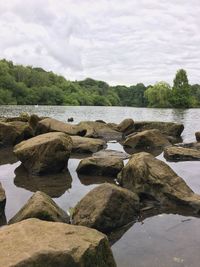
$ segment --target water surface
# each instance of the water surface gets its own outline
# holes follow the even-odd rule
[[[187,267],[199,267],[200,257],[200,219],[192,217],[187,217],[174,214],[163,214],[150,217],[141,222],[135,223],[112,247],[112,248],[118,267],[174,267],[178,266]],[[35,113],[41,116],[49,116],[66,122],[69,117],[74,117],[74,124],[84,120],[95,120],[100,119],[109,122],[114,122],[118,123],[126,118],[131,118],[135,120],[173,121],[185,124],[185,129],[183,133],[183,138],[184,142],[190,142],[195,141],[195,132],[200,130],[200,109],[179,110],[177,109],[155,109],[141,108],[119,107],[88,107],[40,106],[37,108],[33,106],[0,106],[0,116],[16,116],[23,112]],[[27,179],[19,174],[19,168],[20,163],[10,156],[9,151],[0,151],[0,180],[5,188],[7,197],[6,212],[7,221],[19,210],[32,194],[38,184],[42,186],[41,181],[30,177]],[[58,183],[52,178],[52,184],[49,184],[49,180],[42,181],[43,185],[49,190],[54,191],[54,199],[65,211],[72,207],[88,192],[99,184],[93,184],[91,179],[83,185],[75,172],[80,159],[70,159],[68,164],[69,172],[65,177],[62,176],[58,178]],[[184,162],[174,163],[170,162],[169,164],[186,182],[195,192],[200,194],[200,162]],[[108,148],[123,151],[123,147],[118,144],[113,143],[109,143]],[[158,158],[164,160],[162,154]]]

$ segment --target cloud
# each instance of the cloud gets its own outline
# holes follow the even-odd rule
[[[192,83],[199,82],[200,56],[199,44],[200,40],[200,9],[199,0],[178,0],[174,1],[154,0],[106,0],[95,1],[91,0],[62,0],[58,1],[52,0],[8,0],[0,3],[0,57],[10,59],[17,63],[43,67],[63,75],[69,79],[83,79],[87,77],[92,77],[113,84],[134,84],[140,82],[148,84],[163,80],[171,83],[178,68],[185,68],[188,72],[189,78]]]

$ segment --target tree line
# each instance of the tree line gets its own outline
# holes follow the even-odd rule
[[[0,60],[0,105],[6,104],[27,105],[78,105],[105,106],[122,106],[145,107],[172,108],[170,107],[182,108],[200,107],[200,84],[191,85],[189,84],[186,71],[182,69],[177,71],[172,87],[167,83],[163,81],[159,82],[154,85],[145,86],[142,82],[135,85],[127,86],[123,85],[111,86],[103,81],[99,81],[89,78],[82,81],[70,81],[59,75],[54,74],[53,72],[48,72],[41,68],[36,68],[29,66],[16,65],[11,61],[4,60]]]

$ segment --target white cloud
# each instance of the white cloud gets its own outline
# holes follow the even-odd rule
[[[0,1],[0,57],[9,59],[17,63],[38,66],[62,74],[69,79],[83,79],[87,77],[103,80],[113,84],[133,84],[141,81],[147,84],[162,80],[172,82],[176,69],[185,68],[188,72],[189,78],[192,83],[199,82],[200,56],[199,44],[200,40],[200,9],[199,0],[171,0],[167,1],[161,0],[82,0],[29,0],[25,1],[19,0],[7,0],[7,2]]]

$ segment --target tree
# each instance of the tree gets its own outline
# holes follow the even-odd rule
[[[169,102],[171,94],[171,88],[169,84],[165,82],[162,81],[157,83],[153,86],[150,86],[145,92],[145,97],[147,98],[148,102],[148,106],[150,107],[163,108],[170,107],[170,102]]]
[[[171,100],[172,106],[178,108],[189,108],[191,104],[190,87],[188,80],[186,71],[182,69],[181,69],[177,71],[177,72],[174,80],[172,92],[173,92]]]

